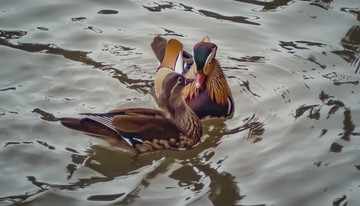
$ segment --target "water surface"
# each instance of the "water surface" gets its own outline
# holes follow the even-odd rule
[[[151,1],[37,0],[2,0],[0,6],[0,205],[47,205],[279,205],[358,205],[360,201],[360,84],[360,8],[357,0],[339,1],[326,0],[298,1],[283,0],[189,1]],[[225,72],[236,103],[236,111],[233,119],[209,119],[203,121],[204,136],[200,144],[188,151],[159,151],[135,156],[108,145],[103,141],[66,128],[54,121],[54,117],[74,116],[82,112],[105,112],[113,109],[139,106],[153,108],[155,104],[153,81],[158,64],[149,44],[155,35],[181,40],[187,52],[207,34],[218,47],[217,57]]]

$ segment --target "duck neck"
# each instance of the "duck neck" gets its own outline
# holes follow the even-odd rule
[[[203,87],[197,88],[195,86],[195,82],[192,83],[186,86],[182,93],[184,99],[190,99],[194,98],[198,96],[201,90],[205,89],[209,97],[213,100],[218,104],[224,105],[228,104],[228,99],[230,95],[231,97],[231,91],[227,82],[223,71],[220,65],[216,59],[214,58],[212,61],[210,66],[214,66],[213,73],[210,75],[205,79]],[[185,75],[186,78],[195,78],[195,74],[191,68],[190,71],[186,74]]]
[[[171,96],[166,103],[166,104],[159,105],[164,113],[166,114],[166,118],[174,123],[181,132],[182,133],[189,138],[197,140],[199,140],[202,134],[202,128],[200,120],[196,114],[195,113],[191,108],[189,108],[183,99],[180,95],[176,96]]]

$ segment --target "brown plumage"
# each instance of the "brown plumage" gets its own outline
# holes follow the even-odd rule
[[[206,83],[204,83],[205,87],[206,87],[205,90],[210,99],[216,101],[217,104],[223,105],[227,105],[229,100],[229,96],[231,96],[231,91],[228,85],[224,74],[217,60],[214,58],[208,66],[212,70],[214,70],[210,77],[207,78]],[[185,87],[185,88],[182,94],[185,100],[186,99],[190,99],[194,98],[199,95],[200,91],[204,89],[200,87],[196,89],[196,82],[194,82]],[[193,65],[191,70],[184,75],[187,78],[195,78],[195,65]]]
[[[182,75],[174,72],[170,72],[165,75],[164,79],[161,83],[161,92],[158,99],[159,110],[147,108],[134,108],[114,110],[103,114],[80,114],[84,117],[80,119],[72,118],[58,118],[63,125],[72,129],[82,131],[90,135],[102,138],[111,144],[133,152],[144,152],[158,149],[181,148],[188,148],[196,144],[200,139],[202,135],[202,128],[200,120],[194,112],[186,104],[181,95],[182,91],[186,85],[194,81],[187,79]],[[172,54],[181,54],[182,46],[180,42],[181,47],[177,47],[172,50]],[[165,67],[169,67],[173,69],[176,62],[171,63],[166,62]],[[179,46],[179,42],[172,42]]]
[[[184,51],[183,54],[185,64],[182,72],[186,78],[194,78],[196,81],[186,86],[182,94],[183,97],[190,108],[201,118],[208,116],[215,117],[231,117],[234,111],[234,104],[231,92],[223,71],[218,61],[215,57],[216,55],[217,47],[215,44],[211,43],[209,37],[205,37],[201,42],[197,43],[194,47],[194,57],[193,57]],[[154,52],[159,60],[163,58],[162,53],[164,50],[162,46],[165,45],[166,39],[157,36],[151,45]],[[161,75],[157,75],[155,81],[155,86],[162,81]],[[156,90],[156,94],[159,95],[160,90]]]

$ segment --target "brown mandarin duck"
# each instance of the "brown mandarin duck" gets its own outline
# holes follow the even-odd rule
[[[103,114],[90,114],[92,113],[82,114],[85,117],[80,119],[72,118],[59,118],[62,124],[69,128],[82,131],[90,135],[103,138],[111,144],[137,153],[159,149],[180,148],[188,148],[196,144],[200,139],[202,135],[202,128],[200,120],[193,110],[187,106],[181,95],[184,87],[195,80],[186,79],[183,75],[173,72],[168,72],[165,76],[161,86],[162,86],[158,99],[159,110],[147,108],[134,108],[114,110]],[[163,61],[162,65],[166,68],[172,71],[175,69],[176,62],[181,61],[182,49],[182,44],[176,40],[172,40],[167,43],[167,47],[173,48],[166,52],[167,59]]]
[[[193,57],[188,53],[184,51],[179,54],[175,54],[171,56],[182,55],[185,63],[184,66],[178,66],[174,68],[177,73],[182,73],[187,78],[196,78],[195,82],[187,85],[182,93],[182,95],[189,107],[193,109],[200,119],[207,116],[214,117],[231,117],[234,112],[234,103],[231,92],[223,71],[219,63],[215,57],[216,55],[217,47],[215,44],[211,43],[209,37],[205,37],[202,41],[196,44],[193,49]],[[166,47],[167,40],[159,36],[154,38],[151,46],[156,56],[160,62],[168,61],[169,56],[166,55],[169,53],[175,53],[176,48]],[[163,66],[160,66],[157,72],[155,83],[155,89],[157,97],[161,91],[161,83],[164,76],[163,75],[171,71],[166,71],[169,67],[165,70]],[[167,50],[175,50],[170,52]]]

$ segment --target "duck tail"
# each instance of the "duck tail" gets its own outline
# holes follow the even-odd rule
[[[79,119],[77,118],[59,118],[60,121],[62,125],[71,129],[81,131],[92,136],[101,137],[114,137],[118,138],[120,136],[117,132],[110,128],[98,122],[88,118]]]

